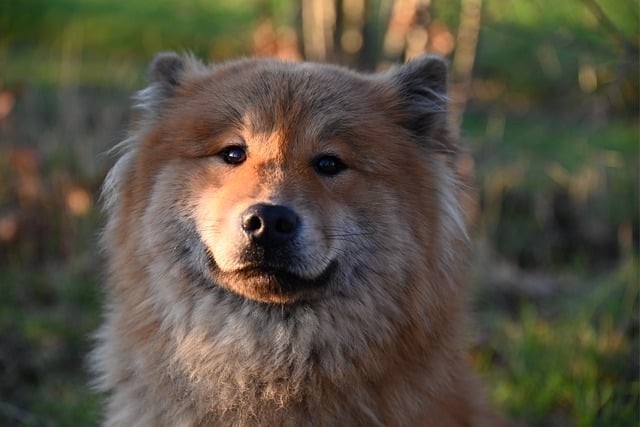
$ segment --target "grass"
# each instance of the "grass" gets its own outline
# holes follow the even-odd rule
[[[561,297],[538,306],[531,302],[525,303],[514,317],[490,311],[483,312],[484,323],[490,326],[490,335],[495,338],[493,352],[480,352],[477,359],[478,365],[491,374],[493,397],[515,420],[525,420],[530,425],[629,426],[637,422],[640,385],[638,381],[638,285],[638,263],[635,257],[626,262],[613,274],[598,278],[583,278]]]
[[[69,251],[65,256],[46,255],[46,261],[34,265],[25,264],[38,250],[61,252],[56,248],[33,249],[35,245],[28,244],[14,249],[21,252],[18,257],[4,261],[0,279],[0,291],[3,296],[0,306],[0,425],[59,426],[96,425],[100,399],[88,389],[84,360],[88,350],[90,333],[97,327],[100,299],[98,266],[95,253],[96,216],[72,219],[76,230],[66,243]]]
[[[44,277],[40,274],[3,273],[0,279],[4,284],[12,284],[12,288],[3,287],[3,302],[0,306],[3,315],[0,321],[0,374],[1,380],[0,424],[36,426],[51,425],[89,425],[96,424],[98,409],[98,397],[89,391],[84,370],[84,359],[89,347],[88,336],[97,327],[98,299],[98,287],[95,279],[89,278],[86,272],[64,271],[67,266],[58,266],[63,270]]]

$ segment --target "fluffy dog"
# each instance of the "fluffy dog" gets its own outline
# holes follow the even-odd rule
[[[103,238],[108,264],[106,315],[92,358],[98,388],[107,393],[106,426],[290,425],[467,426],[494,425],[468,365],[459,334],[465,311],[464,277],[468,256],[468,236],[463,201],[469,192],[454,168],[459,151],[447,125],[446,63],[428,55],[381,74],[361,74],[336,66],[248,59],[206,66],[191,57],[168,53],[157,55],[150,67],[151,85],[138,94],[138,116],[127,139],[119,147],[121,156],[106,178],[103,195],[108,219]]]

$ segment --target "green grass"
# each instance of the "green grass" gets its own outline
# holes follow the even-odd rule
[[[39,215],[51,221],[45,224],[37,222],[19,225],[17,235],[6,253],[7,242],[0,240],[0,292],[3,296],[0,300],[0,425],[23,426],[85,426],[96,425],[100,406],[98,396],[89,391],[85,360],[90,347],[90,335],[98,325],[101,294],[99,284],[99,260],[95,246],[98,217],[94,211],[75,216],[58,205],[43,204],[33,207]],[[36,217],[25,208],[21,221],[36,221]],[[58,188],[53,187],[56,192],[52,197],[64,198],[65,194]],[[34,235],[24,227],[37,227]],[[5,198],[3,206],[12,206]],[[3,215],[4,220],[12,217]]]
[[[0,425],[44,426],[49,425],[62,426],[95,425],[99,410],[99,398],[89,390],[85,370],[85,357],[89,348],[89,334],[97,327],[98,311],[98,284],[87,272],[75,271],[73,267],[62,265],[47,273],[2,272],[1,278],[3,301],[0,305],[0,386]]]
[[[527,420],[534,425],[546,425],[553,418],[566,420],[560,425],[591,426],[629,426],[637,423],[640,385],[638,378],[638,263],[635,257],[630,259],[614,274],[595,279],[585,279],[563,298],[551,302],[558,314],[551,316],[542,313],[550,307],[541,308],[527,303],[514,318],[494,313],[485,313],[487,324],[492,325],[492,334],[496,339],[494,352],[480,355],[480,365],[490,372],[494,399],[515,419]]]

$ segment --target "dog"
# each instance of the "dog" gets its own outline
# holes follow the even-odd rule
[[[447,120],[447,65],[442,59],[426,55],[381,73],[364,74],[328,64],[290,63],[269,59],[245,59],[206,65],[188,54],[160,53],[149,66],[150,85],[137,94],[136,112],[128,138],[118,146],[119,158],[105,179],[103,197],[107,220],[102,239],[107,261],[105,316],[91,358],[97,389],[106,394],[104,426],[303,426],[483,426],[497,423],[483,396],[482,386],[469,369],[461,330],[467,313],[465,277],[469,256],[468,214],[463,203],[473,192],[455,167],[461,151]]]

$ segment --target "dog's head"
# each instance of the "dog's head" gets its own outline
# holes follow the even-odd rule
[[[139,95],[143,115],[131,139],[132,148],[111,175],[107,190],[140,219],[144,231],[139,238],[141,256],[164,256],[171,260],[162,264],[184,266],[198,282],[230,290],[250,299],[271,303],[287,303],[363,291],[360,284],[408,282],[410,274],[447,257],[464,234],[464,224],[457,204],[451,158],[455,151],[446,124],[446,66],[440,59],[426,56],[383,74],[363,75],[333,66],[248,59],[206,67],[192,58],[162,53],[151,64],[152,85]],[[150,273],[165,277],[175,273],[169,268]]]

